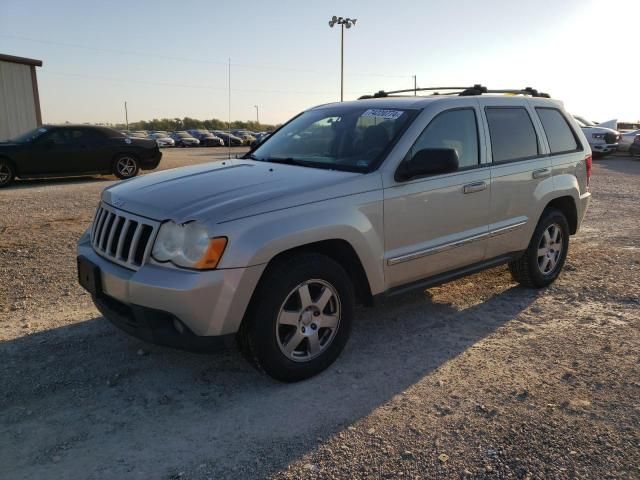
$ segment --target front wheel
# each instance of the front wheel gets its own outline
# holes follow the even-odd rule
[[[9,161],[0,158],[0,188],[7,186],[12,183],[15,177],[15,172],[13,166]]]
[[[513,278],[524,287],[540,288],[548,286],[559,276],[567,256],[569,244],[569,228],[567,220],[563,213],[555,209],[549,209],[544,212],[535,230],[529,245],[522,257],[515,261],[509,263],[509,268]]]
[[[138,162],[136,158],[130,155],[121,155],[115,160],[114,165],[114,173],[118,178],[122,179],[126,179],[131,178],[136,176],[139,170]]]
[[[257,290],[240,332],[240,345],[247,357],[260,369],[277,380],[291,382],[303,380],[319,373],[333,363],[343,349],[349,337],[355,306],[355,296],[353,286],[347,274],[341,266],[329,257],[317,254],[301,254],[275,265],[267,271]]]

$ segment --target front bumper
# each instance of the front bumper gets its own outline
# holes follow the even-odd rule
[[[594,153],[612,153],[618,150],[618,143],[613,144],[609,144],[602,142],[604,143],[595,143],[589,145]]]
[[[147,263],[138,270],[133,271],[115,264],[95,253],[89,239],[89,235],[85,233],[78,243],[77,250],[78,257],[84,257],[99,268],[100,290],[93,299],[102,313],[111,321],[122,328],[123,319],[118,317],[133,318],[144,329],[148,322],[139,320],[152,317],[160,318],[158,325],[173,324],[174,318],[195,336],[218,336],[237,333],[239,327],[254,290],[266,265],[243,268],[196,271],[173,268]],[[130,332],[142,338],[142,335]],[[180,333],[174,328],[174,333]]]

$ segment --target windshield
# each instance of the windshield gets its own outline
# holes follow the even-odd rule
[[[346,108],[342,105],[331,108],[325,108],[304,112],[270,136],[268,140],[252,152],[250,158],[263,161],[284,162],[313,167],[357,171],[367,171],[376,165],[414,115],[415,110],[395,109]]]
[[[48,129],[40,127],[26,132],[10,140],[16,143],[28,143],[36,139],[48,131],[46,130]]]

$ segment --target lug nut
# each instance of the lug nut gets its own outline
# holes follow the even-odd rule
[[[311,327],[314,331],[317,327],[318,326],[314,323],[313,324],[312,322]]]
[[[304,326],[301,328],[301,332],[304,333],[305,333],[305,329],[306,330]]]
[[[320,312],[318,311],[314,311],[314,316],[316,316],[316,317],[320,315]]]

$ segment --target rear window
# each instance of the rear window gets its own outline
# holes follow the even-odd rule
[[[489,127],[492,150],[493,162],[503,162],[530,158],[535,157],[539,154],[537,136],[529,114],[524,107],[486,107],[486,115]]]
[[[540,119],[550,146],[551,153],[556,154],[570,152],[578,150],[578,144],[574,134],[568,123],[562,113],[556,109],[550,108],[537,107],[536,111]]]

